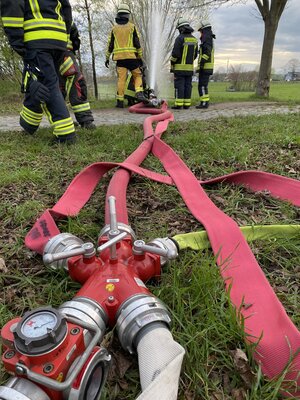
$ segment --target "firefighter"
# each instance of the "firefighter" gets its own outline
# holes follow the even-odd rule
[[[206,21],[200,23],[198,30],[200,33],[200,38],[201,42],[199,50],[198,66],[197,71],[198,73],[199,71],[198,89],[200,100],[200,104],[195,107],[198,109],[204,109],[208,108],[210,99],[208,91],[208,86],[210,77],[213,73],[214,63],[214,45],[213,40],[215,39],[215,35],[212,32],[212,28],[210,22]]]
[[[145,100],[143,93],[142,74],[140,68],[143,64],[142,57],[142,50],[138,32],[134,24],[129,21],[131,12],[129,6],[126,4],[121,4],[118,8],[116,18],[116,24],[113,28],[109,36],[106,53],[105,67],[109,68],[109,60],[111,53],[113,59],[117,64],[117,73],[118,77],[117,88],[117,102],[116,107],[120,108],[124,108],[124,92],[128,71],[130,71],[133,77],[135,94],[139,102]]]
[[[74,125],[59,87],[59,68],[62,63],[67,45],[67,36],[70,32],[72,17],[72,13],[69,0],[1,0],[1,12],[4,29],[12,48],[23,58],[25,67],[24,84],[26,93],[20,117],[20,124],[25,131],[32,134],[37,130],[45,112],[52,126],[55,137],[55,142],[71,143],[75,141],[75,132]],[[41,88],[48,94],[41,98]],[[31,90],[33,85],[36,90]]]
[[[87,87],[85,79],[81,72],[77,61],[75,52],[79,50],[81,41],[77,27],[73,21],[71,28],[66,51],[63,62],[60,67],[60,87],[65,99],[68,98],[78,124],[83,128],[88,129],[92,129],[96,128],[93,122],[94,120],[87,97]]]
[[[171,109],[188,109],[191,105],[192,83],[192,79],[194,68],[192,67],[197,56],[197,48],[198,46],[197,39],[192,35],[193,29],[185,18],[179,18],[176,28],[180,32],[175,41],[171,56],[171,70],[174,74],[175,104]]]
[[[129,106],[131,106],[139,102],[137,98],[136,97],[134,83],[133,75],[129,71],[125,85],[124,98],[127,99],[128,105]],[[144,67],[140,67],[142,75],[143,92],[145,97],[147,97],[147,93],[149,92],[149,88],[147,84],[146,76],[145,71],[146,67],[142,66]]]

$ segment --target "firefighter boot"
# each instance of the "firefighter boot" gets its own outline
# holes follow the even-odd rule
[[[117,103],[115,107],[118,108],[124,108],[124,102],[121,100],[117,100]]]
[[[69,145],[74,144],[76,141],[77,137],[75,132],[65,135],[59,135],[55,136],[51,142],[52,145],[62,144]]]
[[[81,126],[83,129],[92,130],[96,129],[96,125],[92,122],[94,121],[90,121],[86,122],[83,122],[81,125]]]
[[[128,105],[129,107],[135,105],[136,104],[135,99],[131,98],[128,98]]]
[[[195,109],[207,109],[209,105],[209,102],[207,101],[201,101],[199,105],[195,107],[197,108]]]

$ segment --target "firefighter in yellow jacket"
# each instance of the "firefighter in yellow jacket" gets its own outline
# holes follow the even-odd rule
[[[8,37],[11,47],[23,58],[25,67],[24,80],[25,97],[20,117],[20,124],[26,132],[32,134],[37,130],[45,112],[52,126],[56,142],[65,142],[70,143],[75,140],[75,132],[74,125],[59,87],[59,71],[67,46],[67,37],[70,31],[72,20],[72,13],[69,0],[1,0],[1,16],[5,32]]]
[[[109,68],[109,60],[111,53],[113,59],[117,64],[118,83],[117,84],[117,102],[116,107],[123,108],[124,106],[124,93],[128,70],[133,75],[136,98],[140,101],[146,100],[143,93],[142,75],[139,67],[143,64],[142,59],[142,49],[140,43],[138,31],[133,23],[129,21],[131,13],[128,4],[122,4],[118,7],[116,19],[115,18],[116,24],[113,28],[109,36],[106,53],[105,67]]]

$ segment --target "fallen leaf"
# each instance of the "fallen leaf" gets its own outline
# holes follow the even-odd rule
[[[120,352],[116,352],[115,355],[115,359],[119,377],[122,378],[123,378],[126,372],[132,364],[132,362],[121,353]]]
[[[251,387],[255,377],[252,371],[251,371],[247,356],[241,349],[238,349],[231,351],[231,353],[233,357],[234,365],[236,369],[245,383],[247,388]]]
[[[233,400],[245,400],[246,398],[246,393],[244,389],[240,388],[236,389],[233,389],[231,393],[232,397]]]
[[[3,258],[0,258],[0,272],[3,273],[8,273],[8,268],[6,266],[5,262]]]

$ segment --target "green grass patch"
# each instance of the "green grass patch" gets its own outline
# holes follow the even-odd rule
[[[270,97],[267,99],[257,97],[254,92],[234,92],[228,91],[230,84],[229,82],[213,82],[209,83],[210,101],[214,103],[233,102],[258,101],[273,101],[292,105],[300,103],[300,82],[271,82],[270,93]],[[23,96],[20,92],[20,84],[15,82],[0,80],[0,96],[1,100],[0,109],[0,114],[5,115],[20,113]],[[98,80],[99,100],[93,99],[93,91],[91,87],[89,99],[91,104],[91,108],[96,110],[99,109],[113,108],[115,106],[116,88],[116,81],[106,82],[108,81],[101,81],[101,77]],[[159,96],[168,100],[174,100],[174,91],[173,82],[170,80],[166,88],[162,90]],[[198,103],[199,99],[198,91],[196,82],[193,82],[192,103],[194,105]]]
[[[7,271],[0,273],[0,326],[10,319],[38,306],[50,304],[56,307],[73,297],[80,286],[69,279],[63,270],[56,272],[45,268],[40,257],[27,250],[23,242],[26,234],[43,210],[55,204],[76,174],[89,164],[100,161],[122,162],[142,142],[143,134],[140,124],[139,125],[101,126],[94,131],[80,131],[78,143],[73,146],[49,146],[52,134],[50,129],[41,129],[33,137],[14,132],[1,132],[0,165],[1,202],[0,207],[0,256],[5,260]],[[279,381],[266,381],[252,357],[252,349],[245,344],[243,331],[237,322],[235,311],[231,305],[212,253],[208,250],[201,252],[181,251],[180,257],[165,267],[159,283],[149,283],[149,289],[168,306],[172,315],[173,325],[172,332],[176,340],[184,346],[186,351],[180,382],[179,400],[218,399],[279,400]],[[300,179],[299,159],[300,151],[297,141],[299,135],[300,115],[292,114],[257,117],[223,118],[207,121],[170,124],[163,138],[183,159],[198,179],[204,180],[236,171],[256,169]],[[189,212],[175,188],[155,183],[134,175],[128,189],[128,206],[130,223],[138,238],[147,240],[202,229],[201,225]],[[234,219],[240,226],[258,224],[300,224],[299,208],[270,197],[267,193],[253,193],[243,187],[235,187],[224,183],[205,187],[206,192],[216,205]],[[299,302],[300,298],[298,285],[300,272],[299,239],[290,240],[282,239],[251,243],[251,247],[261,266],[294,323],[300,328]],[[78,216],[59,223],[61,231],[72,233],[96,244],[99,233],[104,225],[104,209],[106,188],[113,173],[109,173],[98,186],[89,202]],[[109,348],[114,354],[114,361],[119,364],[121,354],[131,365],[123,378],[114,370],[103,393],[103,400],[123,400],[136,398],[140,390],[136,356],[130,356],[120,348],[115,332],[110,333]],[[249,385],[236,367],[233,355],[238,348],[246,353],[249,359],[248,366],[253,380]],[[150,155],[142,165],[160,172],[164,172],[158,160]],[[7,374],[1,369],[0,384],[6,382]]]

